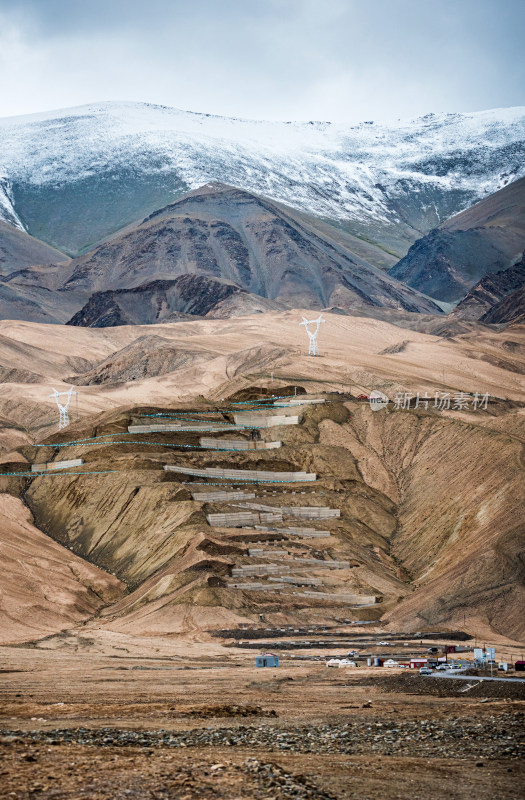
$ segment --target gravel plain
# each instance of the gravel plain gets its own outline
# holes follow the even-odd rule
[[[214,665],[206,660],[187,660],[175,656],[154,658],[111,657],[7,647],[0,653],[9,667],[2,671],[0,691],[0,798],[12,800],[195,800],[245,800],[344,800],[351,797],[361,800],[426,800],[438,790],[454,800],[476,796],[478,800],[515,800],[524,782],[525,702],[517,697],[478,697],[456,692],[455,681],[428,681],[403,673],[388,675],[372,670],[332,670],[318,664],[282,666],[279,670],[254,670],[251,660]],[[438,695],[426,691],[435,684],[441,687]]]

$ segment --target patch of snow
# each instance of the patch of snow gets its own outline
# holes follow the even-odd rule
[[[6,222],[21,230],[25,230],[23,225],[14,208],[10,184],[6,176],[0,171],[0,221]]]

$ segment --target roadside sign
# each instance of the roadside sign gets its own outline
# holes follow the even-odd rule
[[[474,648],[474,659],[477,661],[482,661],[484,660],[484,656],[483,649],[481,648]]]
[[[494,661],[495,659],[495,647],[487,647],[486,650],[486,659]]]

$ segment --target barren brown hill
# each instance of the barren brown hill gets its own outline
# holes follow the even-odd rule
[[[407,330],[379,320],[326,313],[320,336],[321,359],[307,357],[307,337],[298,323],[307,310],[258,314],[235,319],[182,322],[170,325],[130,326],[95,329],[0,321],[0,365],[3,371],[0,387],[0,413],[4,418],[4,432],[11,427],[18,433],[41,436],[56,429],[59,411],[50,396],[52,388],[67,390],[73,382],[83,387],[71,405],[72,420],[107,409],[152,401],[159,405],[201,396],[220,398],[247,384],[273,377],[306,385],[310,391],[355,387],[362,392],[378,387],[392,398],[397,391],[487,391],[494,396],[519,400],[523,398],[524,335],[522,327],[509,335],[472,324],[456,323],[460,330],[453,338]]]
[[[375,597],[375,604],[347,608],[353,618],[382,620],[411,631],[440,626],[460,628],[468,615],[470,630],[503,634],[519,640],[524,634],[521,617],[524,576],[519,554],[523,530],[519,513],[525,501],[522,454],[523,442],[517,436],[429,411],[376,413],[355,402],[342,402],[333,395],[325,405],[305,410],[302,426],[270,429],[264,438],[284,441],[279,451],[236,453],[192,450],[198,443],[198,434],[125,434],[128,424],[156,411],[153,407],[104,415],[91,427],[70,431],[78,443],[58,449],[52,445],[66,436],[53,437],[45,449],[22,448],[29,461],[82,457],[86,465],[73,471],[88,473],[16,479],[39,528],[82,557],[123,579],[131,593],[115,605],[108,605],[96,625],[115,632],[150,636],[233,625],[262,613],[269,624],[320,618],[331,619],[341,613],[339,595]],[[236,510],[236,505],[199,501],[190,493],[206,491],[197,479],[162,471],[165,463],[197,468],[228,466],[243,469],[313,471],[319,476],[315,485],[255,487],[255,503],[265,507],[326,505],[340,510],[341,516],[316,526],[330,531],[329,539],[280,541],[278,534],[209,527],[205,514]],[[251,592],[249,577],[244,590],[231,588],[232,568],[257,563],[248,553],[256,540],[266,548],[272,563],[304,570],[315,588],[313,597],[292,586],[277,593]],[[199,405],[210,419],[216,419],[212,405]],[[332,559],[343,567],[325,570]],[[188,414],[188,406],[170,412]],[[10,491],[18,492],[9,478]]]
[[[0,392],[1,413],[35,439],[49,437],[45,448],[27,446],[4,456],[3,472],[25,472],[28,463],[81,457],[86,463],[76,471],[90,474],[2,478],[3,488],[29,505],[38,529],[128,584],[128,593],[116,604],[108,604],[93,628],[131,635],[167,635],[224,628],[263,613],[269,623],[333,619],[342,613],[414,630],[437,625],[522,638],[523,567],[519,555],[523,496],[523,374],[525,330],[515,325],[511,334],[480,328],[451,340],[404,330],[376,320],[328,315],[320,336],[321,358],[304,356],[305,336],[298,323],[302,312],[282,312],[237,319],[183,322],[173,325],[100,329],[65,328],[24,323],[2,323],[4,366],[39,370],[40,383],[3,383]],[[164,472],[163,464],[182,464],[199,469],[215,466],[315,472],[318,482],[301,486],[256,486],[254,503],[264,506],[324,505],[341,510],[341,516],[317,526],[331,531],[328,540],[285,542],[285,563],[313,558],[305,575],[329,596],[311,599],[300,586],[278,594],[230,588],[233,567],[255,563],[243,531],[210,527],[205,515],[229,509],[192,498],[191,477]],[[188,414],[201,410],[210,421],[232,422],[230,402],[220,399],[253,385],[277,389],[296,385],[321,394],[329,402],[302,410],[303,424],[265,429],[262,440],[282,440],[279,450],[244,452],[198,450],[199,433],[126,434],[128,425],[152,413]],[[333,392],[356,393],[379,387],[393,399],[396,393],[490,392],[488,409],[439,411],[433,405],[372,412],[369,406]],[[67,387],[66,379],[80,383],[78,412],[72,407],[73,424],[58,436],[50,389]],[[336,595],[374,596],[373,605],[344,609]],[[270,549],[284,549],[270,532],[256,535]],[[347,564],[332,571],[318,566],[326,559]],[[71,374],[74,365],[84,365],[83,379]]]
[[[523,328],[518,328],[512,337],[472,323],[457,325],[457,334],[453,338],[404,329],[377,319],[326,314],[319,337],[320,359],[307,357],[308,340],[300,323],[302,315],[311,316],[311,310],[301,309],[222,320],[183,321],[175,324],[88,329],[7,321],[0,322],[0,364],[4,371],[0,388],[0,413],[30,431],[55,430],[58,417],[56,406],[49,396],[52,388],[68,389],[72,382],[87,386],[78,394],[78,415],[154,400],[160,405],[203,395],[221,397],[261,376],[267,381],[271,375],[307,384],[309,391],[355,386],[361,390],[382,389],[392,397],[398,389],[488,391],[491,395],[518,400],[523,398]],[[403,343],[403,351],[388,352]],[[71,408],[73,416],[77,413],[75,400]]]

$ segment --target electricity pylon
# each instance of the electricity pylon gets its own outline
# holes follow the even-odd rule
[[[308,354],[314,356],[319,355],[317,344],[317,337],[319,330],[321,322],[325,322],[321,315],[315,320],[308,320],[303,316],[302,321],[299,325],[304,325],[309,337],[309,350]],[[308,326],[312,324],[317,324],[314,332],[310,331]]]
[[[78,394],[74,390],[74,386],[72,386],[68,391],[60,392],[53,388],[53,392],[50,396],[51,398],[56,400],[59,411],[59,430],[61,430],[68,426],[70,422],[69,415],[69,408],[73,393],[74,395]],[[67,399],[64,404],[60,402],[60,397],[65,395]]]

